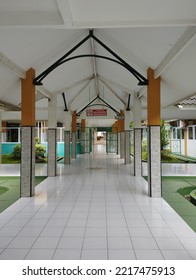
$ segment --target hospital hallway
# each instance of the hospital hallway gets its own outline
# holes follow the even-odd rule
[[[165,259],[196,259],[196,234],[169,205],[163,198],[149,198],[148,193],[148,186],[143,177],[134,177],[132,164],[125,165],[117,154],[106,154],[104,145],[94,145],[93,153],[79,155],[76,159],[72,159],[70,165],[58,164],[58,175],[54,177],[49,177],[40,183],[36,188],[34,197],[21,198],[0,214],[0,259],[29,259],[33,260],[40,259],[52,260],[75,259],[103,260],[112,259],[137,260],[148,259],[158,260]]]

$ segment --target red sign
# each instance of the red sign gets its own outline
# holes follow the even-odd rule
[[[107,116],[107,109],[87,109],[86,112],[86,116],[90,117],[91,116],[95,117],[96,116]]]

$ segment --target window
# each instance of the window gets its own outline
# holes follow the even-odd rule
[[[193,127],[188,127],[188,139],[192,140],[193,138]]]
[[[177,139],[177,129],[175,128],[173,128],[173,139]]]

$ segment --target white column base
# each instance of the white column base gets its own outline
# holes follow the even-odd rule
[[[162,193],[162,189],[161,184],[162,186],[161,179],[161,153],[160,148],[161,150],[160,140],[161,142],[160,135],[160,126],[148,126],[148,193],[150,197],[161,197]]]
[[[21,197],[30,197],[34,196],[35,192],[35,127],[22,127],[21,130],[21,179],[20,183],[21,189]]]
[[[56,132],[56,128],[49,128],[48,131],[48,177],[55,177],[57,172],[57,145]]]

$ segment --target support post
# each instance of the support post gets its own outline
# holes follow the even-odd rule
[[[55,95],[53,95],[49,102],[48,111],[48,176],[51,177],[55,177],[57,173],[57,127],[57,96]]]
[[[134,138],[134,170],[134,176],[142,176],[142,132],[141,128],[134,128],[133,136]]]
[[[125,135],[125,164],[130,164],[130,111],[125,111],[124,114],[125,118],[124,122],[125,132],[124,131]]]
[[[136,94],[135,96],[134,94],[134,115],[133,119],[134,123],[133,139],[134,145],[134,176],[142,176],[142,138],[141,119],[141,101]]]
[[[122,117],[122,119],[119,119],[118,122],[118,126],[120,135],[119,140],[120,138],[120,158],[123,159],[125,158],[125,140],[124,125],[124,113],[121,109],[120,113],[120,117]]]
[[[64,149],[64,164],[70,164],[70,131],[65,131],[64,138],[65,142]]]
[[[72,158],[76,158],[76,141],[77,125],[77,119],[76,112],[75,110],[72,114]],[[70,164],[70,161],[69,162]]]
[[[150,68],[148,70],[148,81],[149,81],[147,89],[148,117],[148,192],[149,196],[154,197],[161,197],[161,150],[160,152],[161,147],[160,126],[160,77],[156,79],[154,77],[154,70]]]
[[[35,191],[35,185],[34,181],[35,177],[35,87],[33,84],[33,80],[35,77],[35,70],[31,68],[26,72],[26,78],[21,80],[21,91],[22,117],[21,140],[21,175],[20,177],[21,197],[30,197],[34,195]]]

